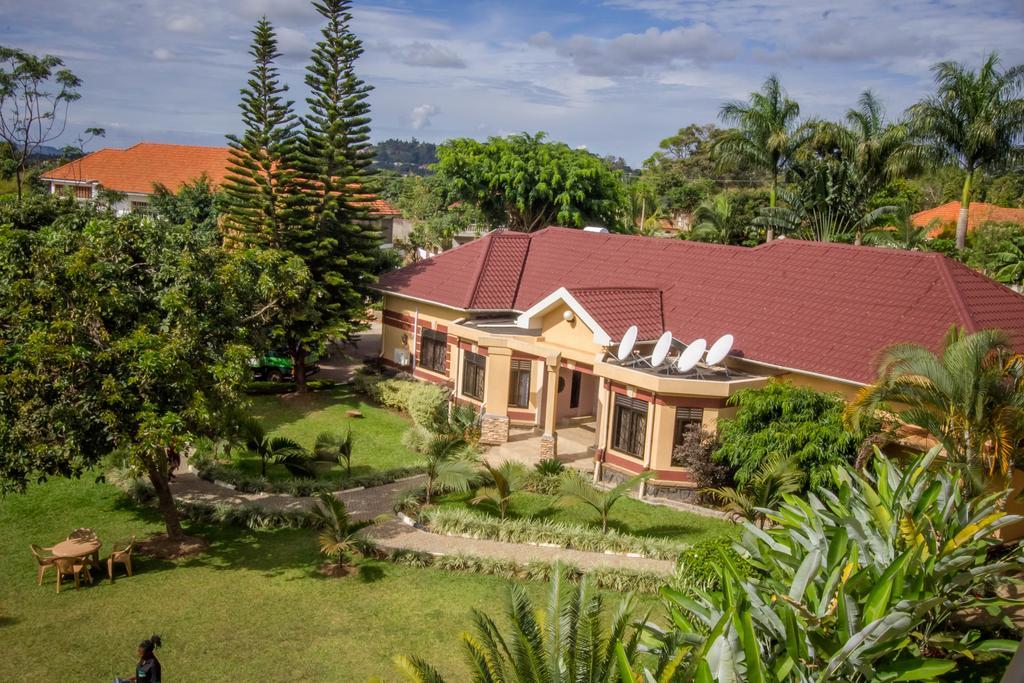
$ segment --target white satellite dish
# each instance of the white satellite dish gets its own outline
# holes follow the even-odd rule
[[[725,334],[715,341],[711,348],[707,351],[706,362],[710,367],[718,364],[725,359],[731,350],[734,342],[734,338],[732,334]]]
[[[670,331],[666,331],[661,335],[656,344],[652,353],[650,361],[652,367],[656,368],[662,365],[666,358],[671,347],[672,335]]]
[[[634,347],[638,336],[638,329],[636,325],[632,325],[627,330],[619,343],[616,356],[619,362],[623,362],[628,358]]]
[[[707,348],[707,340],[700,338],[691,343],[677,358],[675,365],[675,370],[680,373],[684,373],[695,367]]]

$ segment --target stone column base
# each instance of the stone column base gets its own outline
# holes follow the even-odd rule
[[[542,459],[555,458],[557,457],[557,435],[548,435],[546,434],[541,437],[540,444],[540,455]]]
[[[508,442],[509,428],[509,418],[506,416],[485,413],[481,420],[481,435],[480,442],[486,444],[499,444]]]

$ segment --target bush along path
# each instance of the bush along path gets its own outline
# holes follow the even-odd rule
[[[641,570],[669,576],[674,572],[673,561],[536,545],[520,544],[431,533],[404,523],[393,516],[393,504],[405,492],[423,485],[425,477],[419,475],[410,478],[371,488],[342,491],[334,495],[344,501],[353,519],[385,518],[367,530],[367,535],[383,549],[390,551],[408,551],[439,556],[464,555],[514,561],[521,563],[534,561],[571,563],[583,570],[604,568]],[[184,472],[177,475],[171,486],[175,499],[185,504],[198,504],[242,506],[255,505],[268,512],[308,512],[315,503],[315,498],[295,497],[284,494],[256,493],[242,493],[214,482],[204,480],[192,473]]]

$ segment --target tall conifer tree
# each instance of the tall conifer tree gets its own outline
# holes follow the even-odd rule
[[[254,62],[239,105],[244,125],[243,136],[228,136],[231,151],[228,174],[224,187],[227,203],[225,220],[229,241],[237,241],[244,245],[288,249],[291,228],[297,217],[296,210],[301,199],[295,164],[299,138],[297,133],[298,119],[293,110],[293,101],[284,99],[289,86],[280,83],[275,62],[279,55],[274,29],[264,16],[252,31],[253,38],[249,52]]]

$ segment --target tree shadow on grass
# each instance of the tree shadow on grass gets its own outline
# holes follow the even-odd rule
[[[13,617],[5,615],[0,615],[0,629],[6,628],[12,626],[20,621]]]

